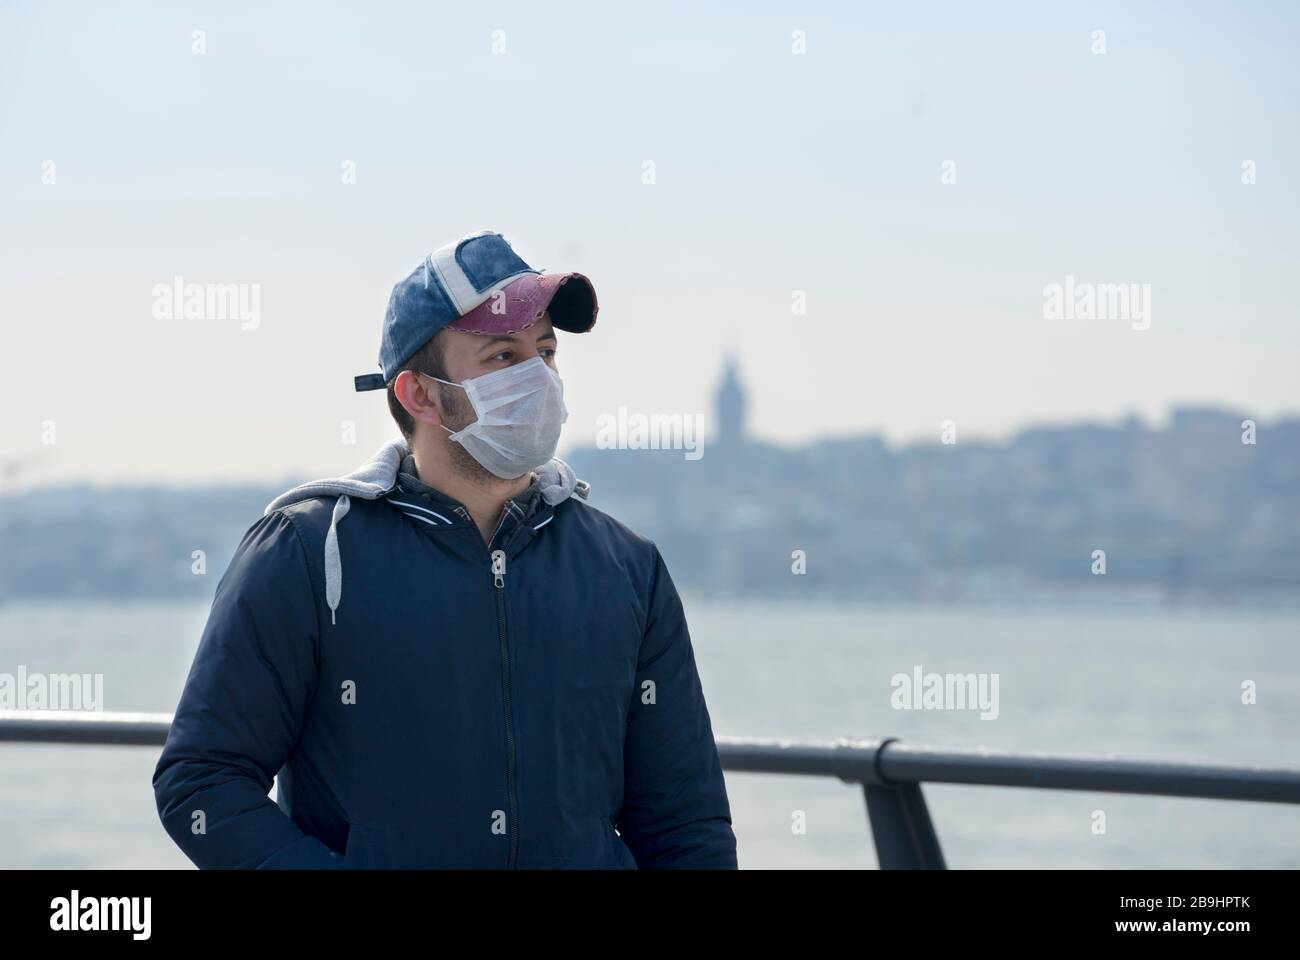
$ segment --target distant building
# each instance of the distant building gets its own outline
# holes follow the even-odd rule
[[[744,390],[739,379],[736,361],[734,355],[729,354],[725,362],[722,381],[715,394],[715,415],[719,430],[714,443],[719,447],[735,449],[745,443],[745,426],[747,401]]]

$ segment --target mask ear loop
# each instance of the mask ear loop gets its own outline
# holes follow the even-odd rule
[[[445,380],[420,371],[416,371],[419,375],[427,377],[441,383],[458,387],[465,391],[468,396],[468,390],[461,384]],[[447,427],[441,423],[439,425],[450,434],[453,439],[463,431],[454,431]],[[472,422],[478,422],[477,410],[475,412],[476,420]],[[471,423],[462,429],[467,429],[474,424]]]
[[[445,380],[423,372],[417,371],[421,376],[425,376],[438,382],[454,386],[460,387],[461,389],[465,389],[463,384]]]

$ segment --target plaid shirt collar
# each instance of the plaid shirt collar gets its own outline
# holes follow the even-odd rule
[[[489,543],[489,549],[497,547],[521,524],[536,513],[542,504],[539,477],[533,472],[528,488],[514,498],[507,500],[503,506],[501,515]],[[397,488],[407,495],[426,499],[458,516],[470,524],[474,522],[467,508],[460,502],[429,485],[419,478],[413,457],[408,453],[402,461],[397,482]]]

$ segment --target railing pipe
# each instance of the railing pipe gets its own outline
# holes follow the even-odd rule
[[[1300,769],[1113,757],[1070,757],[1041,753],[939,748],[902,744],[893,738],[814,741],[729,737],[715,738],[723,768],[737,772],[836,777],[863,789],[878,860],[882,868],[945,868],[943,855],[920,784],[936,783],[1124,793],[1210,799],[1300,804]],[[60,744],[163,746],[173,717],[166,714],[0,710],[0,742]]]

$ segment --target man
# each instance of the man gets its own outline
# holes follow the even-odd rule
[[[161,822],[180,848],[202,868],[450,867],[454,868],[736,868],[728,798],[679,596],[655,545],[584,502],[589,489],[554,452],[567,413],[555,361],[558,331],[590,331],[598,312],[594,287],[580,274],[544,274],[529,267],[499,234],[483,231],[437,250],[394,288],[384,320],[379,373],[357,377],[357,390],[384,388],[402,435],[351,476],[303,485],[277,498],[244,536],[221,583],[153,780]],[[278,772],[278,804],[267,795]]]

